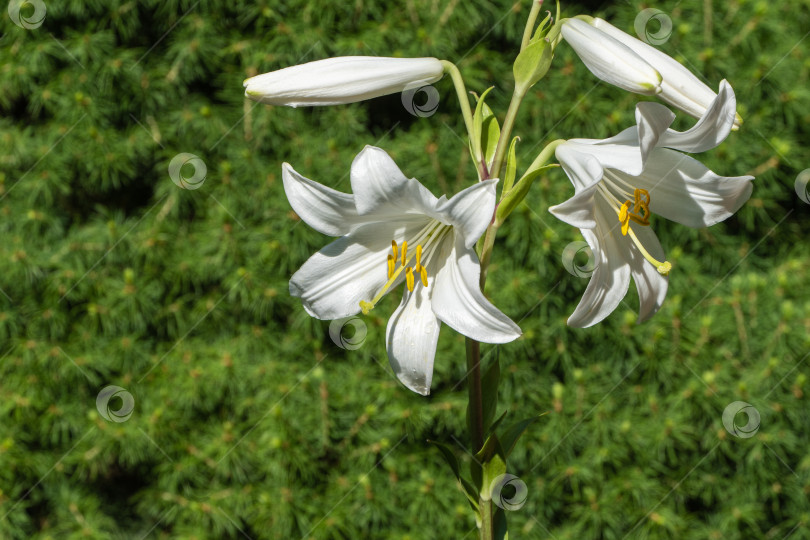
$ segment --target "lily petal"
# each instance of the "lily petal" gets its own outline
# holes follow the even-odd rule
[[[628,237],[625,243],[628,250],[627,254],[632,277],[639,295],[639,314],[638,323],[644,322],[654,315],[661,307],[666,296],[668,288],[668,278],[660,274],[657,269],[644,258],[636,246]],[[640,242],[654,258],[661,261],[665,260],[664,251],[653,230],[649,227],[640,226],[633,229]]]
[[[596,183],[591,186],[578,192],[573,196],[561,204],[549,207],[549,212],[562,221],[581,229],[591,229],[597,226],[594,217],[594,197],[600,184]]]
[[[438,200],[431,192],[415,179],[407,178],[401,171],[390,156],[382,149],[367,145],[355,158],[351,167],[351,183],[358,215],[383,214],[397,215],[419,213],[434,215]]]
[[[736,120],[736,98],[733,90],[727,81],[723,80],[720,84],[720,90],[717,96],[711,103],[694,127],[684,132],[679,132],[672,130],[667,130],[661,137],[658,145],[667,147],[691,153],[703,152],[716,147],[728,136]]]
[[[652,154],[642,174],[631,177],[615,171],[606,171],[606,176],[615,175],[623,181],[642,189],[646,189],[650,195],[650,210],[654,213],[687,226],[695,228],[709,226],[724,220],[737,211],[751,197],[753,176],[725,177],[717,175],[694,158],[666,148],[656,148]]]
[[[577,192],[587,189],[597,184],[602,178],[604,169],[597,159],[588,153],[589,145],[576,143],[576,144],[569,142],[560,144],[555,151],[555,156],[560,163],[566,174],[574,186]]]
[[[287,162],[282,165],[282,174],[285,193],[294,211],[311,227],[321,233],[331,236],[341,236],[346,234],[359,222],[353,195],[342,193],[311,180],[298,173]]]
[[[517,339],[522,333],[519,327],[485,298],[480,289],[480,264],[474,251],[466,246],[464,238],[457,234],[454,240],[446,239],[441,247],[444,253],[439,256],[445,260],[444,266],[437,271],[431,298],[434,313],[443,322],[460,333],[477,341],[489,343],[506,343]]]
[[[609,221],[607,217],[608,213],[615,214],[601,198],[597,198],[595,208],[596,229],[581,229],[583,236],[590,247],[596,259],[596,267],[582,298],[574,312],[567,321],[568,325],[583,328],[589,327],[600,322],[616,309],[628,291],[630,279],[630,269],[625,258],[616,255],[622,252],[620,242],[625,238],[620,238],[621,232],[616,220]]]
[[[306,311],[312,316],[322,320],[332,320],[357,314],[360,310],[359,301],[372,299],[387,281],[387,257],[390,252],[392,240],[414,234],[430,220],[422,216],[411,223],[371,223],[359,227],[349,235],[337,239],[310,257],[292,277],[289,284],[291,296],[300,297]],[[403,280],[404,272],[390,288],[394,288]]]
[[[416,286],[412,292],[405,290],[401,303],[389,319],[386,335],[386,346],[390,364],[398,379],[409,389],[422,395],[429,395],[432,379],[433,367],[440,327],[440,323],[432,309],[429,294],[432,284],[428,287]]]
[[[633,146],[621,144],[609,144],[604,141],[597,141],[583,144],[577,140],[570,140],[560,145],[554,154],[560,159],[565,159],[570,168],[575,161],[583,161],[583,156],[574,156],[574,161],[563,154],[561,158],[560,149],[565,153],[570,149],[587,155],[592,159],[587,162],[587,177],[600,179],[602,174],[596,174],[597,169],[607,168],[620,170],[631,175],[640,174],[643,168],[642,155],[636,140]],[[589,181],[581,187],[590,185]],[[583,177],[581,173],[577,172],[578,176]],[[578,182],[573,182],[577,188]],[[595,158],[596,164],[592,162]]]
[[[435,212],[446,216],[446,218],[463,237],[465,242],[465,246],[469,248],[473,246],[483,234],[490,223],[494,214],[496,203],[496,189],[497,179],[490,179],[467,188],[445,201],[440,200]]]

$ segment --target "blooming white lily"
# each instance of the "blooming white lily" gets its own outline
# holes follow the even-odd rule
[[[663,101],[696,118],[702,117],[718,95],[679,62],[652,46],[622,31],[601,18],[592,18],[589,23],[581,19],[569,19],[563,22],[562,34],[592,73],[606,82],[635,93],[649,95],[654,93]],[[660,83],[651,88],[649,78],[651,72],[658,73]],[[742,118],[736,114],[734,129],[739,128]]]
[[[309,225],[323,234],[340,237],[310,258],[290,279],[290,293],[301,298],[306,312],[319,319],[336,319],[372,310],[382,297],[404,282],[403,300],[389,319],[386,336],[387,353],[395,374],[409,389],[426,396],[430,390],[434,359],[441,322],[465,335],[482,342],[503,343],[516,339],[521,333],[519,327],[485,298],[479,287],[480,267],[473,247],[492,219],[495,206],[495,180],[480,182],[448,199],[435,197],[415,179],[406,178],[385,151],[368,145],[354,160],[351,170],[352,194],[342,193],[303,177],[288,164],[283,165],[284,188],[293,210]]]
[[[567,201],[549,209],[558,218],[580,229],[596,258],[596,268],[580,303],[567,322],[571,326],[588,327],[601,321],[615,309],[627,292],[631,275],[635,282],[640,299],[639,322],[646,320],[660,308],[667,291],[668,281],[666,277],[671,267],[656,236],[649,226],[652,213],[694,228],[709,226],[724,220],[738,210],[750,198],[752,176],[724,177],[717,175],[695,159],[676,151],[699,152],[715,147],[728,135],[735,120],[736,99],[730,86],[723,80],[718,95],[697,124],[685,133],[668,129],[675,117],[666,107],[655,103],[640,103],[636,109],[637,125],[605,140],[575,139],[561,144],[556,150],[556,156],[575,187],[576,194]]]
[[[294,66],[256,76],[245,80],[246,96],[254,100],[272,105],[301,106],[319,106],[352,103],[402,91],[432,83],[442,78],[444,69],[440,61],[435,58],[397,58],[349,56],[330,58]]]

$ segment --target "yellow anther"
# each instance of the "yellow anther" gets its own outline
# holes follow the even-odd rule
[[[626,201],[620,208],[618,218],[622,225],[621,229],[622,235],[626,236],[628,232],[629,228],[629,222],[630,218],[628,214],[629,209],[630,201]]]
[[[395,256],[392,255],[388,255],[388,260],[387,258],[388,266],[388,277],[389,279],[393,276],[396,264],[395,260],[396,260]]]
[[[406,268],[406,281],[408,290],[412,292],[414,288],[414,280],[413,271],[411,267]]]
[[[396,241],[392,240],[392,245],[393,259],[396,260],[398,255],[398,247]]]
[[[415,266],[417,270],[422,267],[421,266],[422,245],[417,245],[416,252],[416,261]]]
[[[428,287],[427,272],[425,267],[421,267],[420,275],[423,286]]]
[[[408,245],[406,240],[402,243],[401,264],[403,266],[405,266],[407,262],[407,249]]]
[[[629,223],[632,219],[632,221],[644,226],[650,226],[649,220],[650,212],[649,208],[650,198],[648,191],[643,189],[634,189],[634,203],[628,200],[623,203],[618,213],[618,218],[622,226],[621,230],[623,235],[628,235]],[[633,211],[629,210],[631,205],[633,205]]]

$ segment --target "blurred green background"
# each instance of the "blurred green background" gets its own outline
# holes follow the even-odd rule
[[[464,498],[429,439],[447,442],[465,462],[464,340],[447,329],[441,335],[431,397],[422,398],[401,387],[390,372],[384,349],[385,322],[398,301],[393,294],[363,322],[368,332],[359,349],[345,350],[329,339],[329,323],[311,319],[287,292],[288,276],[329,239],[302,225],[284,198],[280,174],[284,160],[317,181],[347,192],[350,161],[366,143],[386,148],[403,170],[439,194],[456,192],[475,180],[451,81],[439,81],[440,109],[424,119],[408,113],[398,94],[351,106],[298,110],[258,105],[243,98],[242,81],[247,76],[333,55],[434,56],[457,62],[472,92],[495,86],[488,103],[502,116],[511,94],[511,66],[531,2],[467,0],[335,1],[45,0],[45,20],[20,26],[4,10],[0,22],[0,538],[473,538],[475,526]],[[806,234],[810,207],[793,190],[798,173],[810,167],[809,1],[684,0],[650,4],[626,1],[563,5],[564,15],[598,14],[630,34],[642,8],[659,8],[673,23],[673,34],[659,47],[701,75],[713,89],[726,77],[736,90],[745,126],[700,160],[722,175],[755,174],[754,196],[736,216],[708,230],[692,230],[656,218],[653,225],[674,265],[666,305],[648,324],[635,325],[636,292],[604,323],[584,331],[564,325],[588,282],[565,271],[561,252],[581,236],[546,212],[574,191],[560,170],[543,177],[500,232],[486,292],[524,331],[523,338],[500,349],[503,374],[501,406],[514,419],[550,411],[522,440],[509,468],[528,485],[528,501],[509,516],[512,539],[810,539],[808,401],[810,306]],[[637,97],[596,81],[563,42],[549,74],[524,103],[518,122],[520,167],[526,167],[543,143],[557,138],[606,137],[632,124]],[[734,437],[722,425],[723,410],[734,401],[750,402],[762,419],[754,437]],[[183,152],[198,155],[208,172],[194,190],[177,187],[167,172],[172,158]],[[134,400],[131,416],[104,418],[96,397],[109,384],[123,389],[108,404],[113,411]],[[683,130],[695,121],[680,115],[675,126]],[[32,22],[36,10],[29,4],[21,13]]]

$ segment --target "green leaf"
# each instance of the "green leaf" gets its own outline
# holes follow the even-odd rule
[[[492,424],[486,432],[487,436],[495,431],[505,418],[508,413],[508,411],[504,411]]]
[[[482,427],[485,434],[491,425],[496,413],[498,397],[498,388],[500,377],[500,364],[499,360],[500,352],[500,348],[496,347],[495,354],[495,358],[491,363],[482,377]]]
[[[487,89],[478,99],[475,111],[473,117],[473,141],[472,141],[475,159],[480,161],[485,159],[482,145],[484,134],[484,120],[493,115],[492,111],[485,103],[486,96],[494,89],[494,86]],[[488,110],[488,116],[486,113]]]
[[[482,148],[487,165],[488,170],[491,169],[492,163],[494,159],[500,135],[500,129],[498,121],[488,106],[484,105],[485,109],[489,111],[489,116],[484,115],[482,138]]]
[[[508,216],[527,195],[535,179],[544,172],[552,168],[560,167],[556,164],[550,164],[536,169],[526,173],[516,185],[503,198],[496,211],[496,223],[502,224]]]
[[[540,418],[549,413],[543,413],[543,414],[526,419],[515,423],[505,429],[500,438],[501,445],[506,457],[509,456],[515,447],[518,440],[529,427]]]
[[[528,45],[518,56],[513,66],[513,72],[515,80],[515,89],[516,93],[524,94],[546,74],[550,66],[553,56],[552,48],[544,38]]]
[[[513,186],[514,180],[516,176],[517,163],[516,154],[516,144],[520,138],[516,136],[511,142],[507,157],[506,166],[506,171],[503,180],[503,189],[502,193],[507,194]]]
[[[432,444],[438,448],[447,463],[450,467],[457,480],[459,481],[470,503],[475,511],[478,511],[478,490],[473,486],[469,480],[461,476],[459,463],[452,449],[448,445],[436,441],[428,440],[428,443]]]

